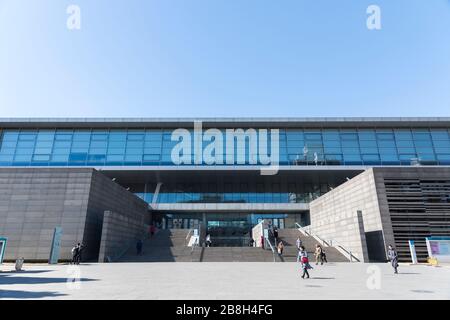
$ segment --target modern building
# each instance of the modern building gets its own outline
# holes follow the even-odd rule
[[[47,260],[55,226],[63,227],[61,258],[70,258],[70,249],[76,241],[87,243],[88,258],[101,260],[119,250],[121,242],[133,239],[152,223],[164,229],[188,229],[200,226],[220,246],[247,246],[253,226],[265,219],[280,229],[311,225],[316,228],[317,236],[345,241],[340,229],[324,228],[327,223],[338,223],[335,209],[329,210],[330,198],[357,176],[384,172],[393,184],[385,187],[388,202],[395,198],[395,188],[410,183],[432,192],[436,186],[431,180],[448,186],[450,176],[439,180],[435,170],[448,170],[450,163],[450,118],[284,118],[264,119],[258,118],[154,119],[120,118],[106,119],[0,119],[0,235],[9,238],[5,260],[21,256],[36,260]],[[442,224],[442,229],[406,226],[401,221],[412,221],[419,209],[412,204],[399,208],[397,202],[394,216],[391,207],[383,207],[379,215],[390,221],[394,231],[381,222],[376,225],[377,235],[369,234],[365,249],[353,249],[362,261],[384,258],[382,247],[391,242],[400,247],[403,257],[409,253],[403,248],[405,239],[437,235],[450,235],[448,204],[437,216],[427,209],[418,216],[422,224]],[[420,181],[388,174],[420,167]],[[429,199],[429,203],[449,200],[449,189],[445,187],[437,198]],[[318,210],[321,199],[326,199],[327,220],[323,218]],[[350,215],[362,210],[363,217],[367,208],[347,206]],[[352,188],[353,195],[365,194],[367,187]],[[417,203],[428,208],[421,200],[422,195],[415,194]],[[432,168],[431,178],[426,177]]]

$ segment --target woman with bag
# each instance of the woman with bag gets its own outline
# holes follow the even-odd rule
[[[307,279],[308,278],[310,277],[308,271],[308,269],[312,269],[311,265],[309,263],[308,255],[304,247],[302,246],[301,245],[300,250],[298,256],[298,260],[300,260],[301,266],[303,273],[301,277],[304,279],[306,274]]]
[[[281,256],[283,254],[284,246],[283,242],[281,241],[280,241],[277,247],[278,250],[278,254]]]

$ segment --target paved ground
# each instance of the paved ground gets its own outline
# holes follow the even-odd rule
[[[79,266],[81,282],[67,285],[67,277],[76,276],[77,270],[65,265],[24,265],[25,272],[12,272],[14,265],[8,264],[0,265],[0,299],[450,299],[450,267],[434,267],[422,265],[416,266],[400,265],[400,274],[394,275],[388,264],[380,264],[338,263],[315,267],[311,272],[312,279],[304,280],[300,277],[297,263],[183,263],[139,263],[87,264]]]

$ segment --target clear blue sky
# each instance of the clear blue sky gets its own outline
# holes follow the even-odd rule
[[[61,0],[0,0],[0,117],[168,117],[359,116],[450,116],[450,0],[279,0]],[[369,31],[366,27],[366,9],[371,3],[381,6],[382,31]],[[66,7],[76,3],[81,9],[81,31],[68,31]]]

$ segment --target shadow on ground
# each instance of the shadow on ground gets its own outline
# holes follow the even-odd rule
[[[38,292],[34,292],[15,290],[0,290],[0,299],[30,299],[49,298],[61,296],[65,296],[65,294],[54,292],[48,291]]]
[[[4,285],[25,284],[39,284],[60,283],[66,283],[68,278],[45,278],[37,277],[15,276],[12,275],[16,274],[27,274],[26,273],[9,273],[8,275],[0,274],[0,285]],[[81,282],[94,281],[98,281],[97,279],[81,278],[78,280]]]
[[[0,271],[0,276],[2,275],[19,274],[32,274],[43,273],[52,271],[54,270],[31,270],[29,271],[25,270],[19,271],[11,270],[9,271]]]

